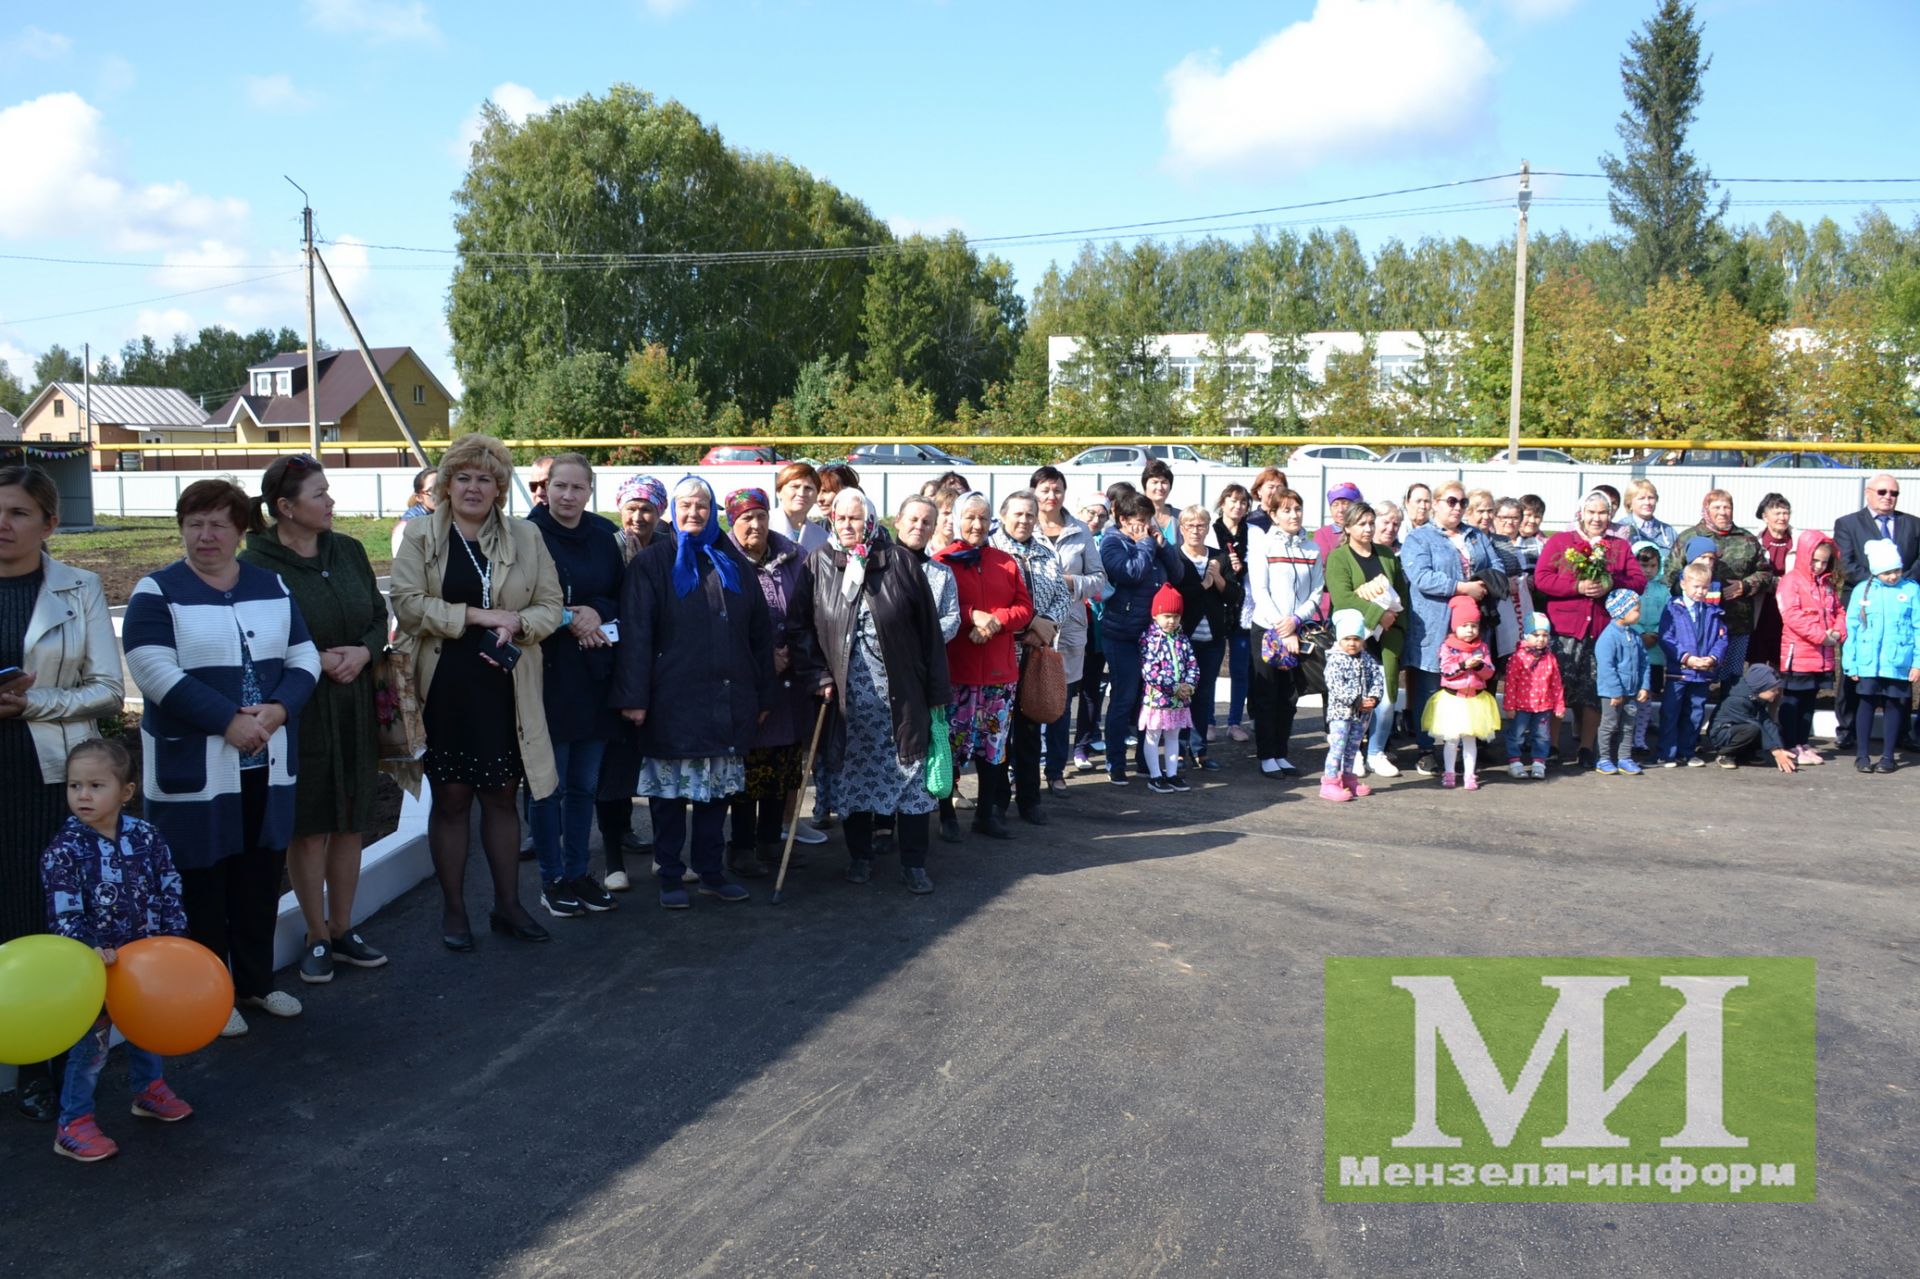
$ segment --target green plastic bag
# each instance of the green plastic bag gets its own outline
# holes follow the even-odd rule
[[[940,798],[951,794],[953,783],[953,759],[945,707],[935,707],[931,712],[928,749],[925,768],[925,787],[929,794]]]

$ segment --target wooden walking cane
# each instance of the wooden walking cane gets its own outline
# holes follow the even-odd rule
[[[780,865],[769,904],[780,904],[782,900],[782,890],[796,834],[800,811],[799,800],[797,796],[793,814],[789,822]],[[806,778],[811,776],[819,741],[830,706],[829,702],[822,700],[803,768],[803,789]]]

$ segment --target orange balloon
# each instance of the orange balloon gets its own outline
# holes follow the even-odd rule
[[[118,949],[115,963],[106,967],[106,1010],[111,1021],[132,1044],[163,1056],[174,1056],[194,1052],[212,1042],[224,1027],[233,1008],[234,987],[227,966],[206,947],[183,937],[157,936],[136,940]]]

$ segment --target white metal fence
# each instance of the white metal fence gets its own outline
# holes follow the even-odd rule
[[[1304,496],[1309,527],[1325,521],[1325,491],[1340,482],[1355,482],[1369,501],[1400,500],[1410,484],[1459,479],[1470,488],[1485,487],[1499,496],[1539,495],[1548,504],[1547,528],[1565,528],[1580,497],[1602,482],[1621,488],[1636,475],[1648,474],[1660,491],[1660,516],[1682,528],[1696,521],[1702,496],[1715,486],[1733,493],[1737,520],[1751,528],[1755,509],[1765,494],[1778,491],[1792,503],[1796,528],[1831,528],[1838,516],[1861,507],[1867,470],[1635,467],[1575,464],[1392,464],[1313,461],[1288,470],[1289,483]],[[224,471],[96,472],[93,482],[96,520],[109,525],[116,516],[171,516],[180,490],[197,479],[231,474]],[[397,516],[410,495],[413,469],[333,468],[327,473],[340,514]],[[862,471],[863,485],[887,515],[942,471],[930,467],[874,466]],[[1171,500],[1178,505],[1213,502],[1227,483],[1250,483],[1256,468],[1177,468]],[[1028,483],[1033,466],[964,466],[962,473],[995,501]],[[652,473],[670,487],[687,470],[608,466],[597,470],[593,509],[611,512],[618,485],[633,474]],[[696,467],[722,498],[735,487],[771,485],[776,468],[764,466]],[[1066,468],[1071,500],[1121,480],[1139,484],[1138,471],[1113,468]],[[524,514],[524,502],[516,489],[510,496],[510,510]],[[1895,472],[1906,481],[1920,477],[1920,471]],[[252,488],[257,476],[237,477]],[[1920,509],[1918,493],[1907,509]]]

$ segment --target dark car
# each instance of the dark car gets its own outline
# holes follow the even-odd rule
[[[955,467],[973,464],[971,459],[951,454],[933,445],[912,443],[886,443],[860,446],[846,457],[846,462],[856,467],[875,465],[913,465]]]
[[[1809,451],[1794,451],[1771,455],[1756,465],[1760,468],[1828,469],[1848,469],[1857,466],[1855,462],[1824,453]]]

